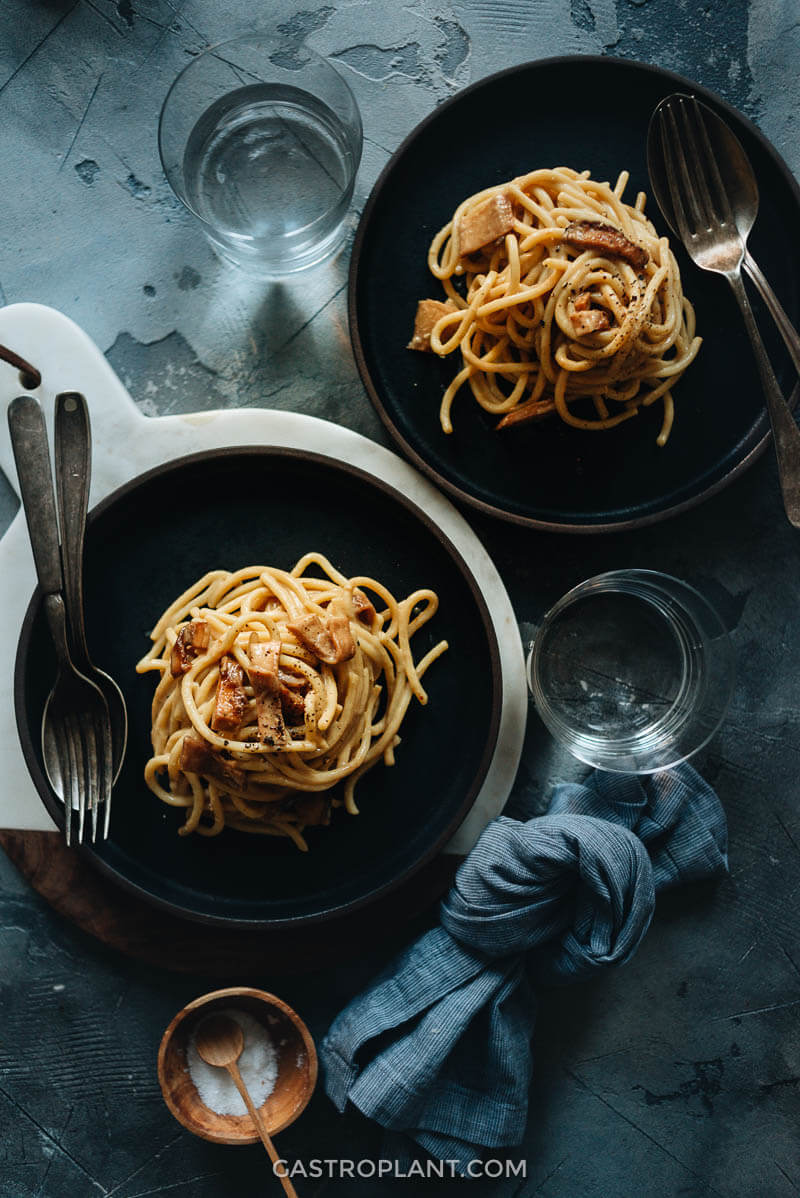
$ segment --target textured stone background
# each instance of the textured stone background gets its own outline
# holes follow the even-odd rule
[[[71,316],[97,341],[146,413],[232,405],[287,407],[335,419],[379,440],[385,439],[357,378],[346,335],[346,256],[265,300],[262,286],[240,279],[217,262],[163,180],[154,139],[159,107],[172,79],[198,49],[256,25],[277,27],[288,42],[304,39],[342,68],[360,103],[367,134],[355,205],[360,209],[379,171],[405,134],[440,101],[472,80],[518,61],[565,52],[607,52],[669,66],[713,88],[756,120],[798,173],[797,112],[800,29],[794,0],[464,0],[417,0],[404,6],[342,0],[316,8],[285,0],[258,7],[235,0],[5,0],[0,8],[0,195],[0,300],[47,302]],[[732,873],[724,884],[663,900],[645,944],[629,968],[590,984],[544,998],[534,1046],[537,1064],[526,1145],[528,1179],[472,1186],[490,1198],[639,1198],[643,1196],[782,1198],[800,1191],[800,946],[798,936],[800,880],[798,540],[783,518],[770,455],[723,495],[657,529],[587,540],[538,535],[475,520],[504,576],[525,633],[558,595],[583,576],[626,565],[665,569],[703,588],[717,604],[733,633],[740,665],[733,707],[723,729],[699,763],[724,800],[730,820]],[[180,1005],[211,986],[210,979],[177,977],[135,965],[101,948],[55,918],[0,856],[0,1197],[77,1198],[88,1195],[214,1198],[278,1193],[260,1150],[215,1148],[182,1132],[162,1106],[155,1076],[155,1051],[163,1028]],[[291,982],[273,976],[268,961],[247,982],[280,992],[321,1036],[335,1011],[367,981],[409,931],[388,934],[371,959]],[[376,1157],[381,1150],[377,1129],[356,1117],[339,1120],[320,1092],[302,1121],[280,1139],[286,1157]],[[553,779],[574,771],[533,720],[518,786],[544,801]],[[383,1195],[413,1183],[298,1182],[301,1196]],[[16,509],[16,498],[0,479],[0,530]],[[463,1184],[438,1183],[436,1192],[463,1192]]]

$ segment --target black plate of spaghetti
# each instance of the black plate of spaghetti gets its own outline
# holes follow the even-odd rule
[[[495,633],[477,585],[458,552],[424,513],[393,489],[358,469],[321,456],[276,448],[223,450],[169,462],[114,492],[89,517],[85,562],[85,597],[91,656],[122,683],[130,719],[128,753],[114,791],[110,840],[82,849],[104,872],[140,896],[182,916],[230,926],[274,927],[313,922],[362,906],[407,879],[447,841],[473,804],[491,760],[500,720],[501,684]],[[43,801],[59,825],[64,815],[44,776],[39,739],[42,710],[56,670],[38,591],[31,601],[20,638],[15,679],[17,719],[28,766]]]
[[[525,525],[559,531],[600,532],[648,524],[687,508],[724,487],[764,450],[769,428],[754,360],[733,298],[723,280],[695,268],[668,230],[648,190],[646,145],[649,116],[658,101],[675,90],[694,92],[729,123],[747,150],[759,181],[762,207],[749,245],[795,324],[800,323],[800,293],[793,265],[800,252],[800,190],[779,155],[753,124],[714,94],[670,72],[626,60],[577,56],[529,63],[484,79],[442,104],[412,132],[384,169],[364,210],[354,246],[349,285],[350,336],[361,376],[376,410],[407,457],[456,497],[492,515]],[[785,349],[764,309],[758,309],[764,340],[787,396],[797,384]]]

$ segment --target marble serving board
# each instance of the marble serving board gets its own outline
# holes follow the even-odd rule
[[[505,586],[485,549],[460,513],[419,473],[391,451],[344,427],[307,415],[265,409],[229,410],[156,417],[143,415],[99,349],[75,323],[52,308],[26,303],[0,308],[0,342],[37,366],[43,379],[36,393],[44,408],[52,443],[53,400],[58,391],[75,390],[86,395],[92,420],[93,458],[90,505],[145,471],[163,463],[196,452],[232,446],[265,445],[306,450],[349,463],[393,485],[426,512],[450,538],[474,574],[490,611],[500,650],[504,705],[496,749],[484,784],[469,815],[447,847],[449,852],[467,853],[485,825],[502,810],[514,781],[522,749],[527,713],[527,694],[523,653],[518,626]],[[0,778],[0,828],[46,830],[54,828],[28,776],[17,735],[13,701],[14,660],[21,623],[36,582],[24,515],[20,509],[0,542],[0,604],[5,632],[0,641]],[[8,404],[22,390],[16,370],[0,363],[0,407],[3,417],[0,433],[0,466],[18,492],[16,473],[4,414]]]

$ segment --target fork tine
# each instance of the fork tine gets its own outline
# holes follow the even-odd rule
[[[81,789],[81,777],[79,771],[79,762],[73,733],[71,729],[69,719],[65,718],[62,729],[57,741],[59,748],[59,756],[62,761],[62,775],[66,782],[65,791],[65,804],[68,804],[70,827],[74,822],[76,809],[78,813],[78,834],[77,843],[81,843],[80,835],[81,831],[81,810],[82,806]]]
[[[702,228],[708,230],[721,219],[716,211],[707,182],[707,164],[703,158],[698,135],[698,125],[702,126],[702,118],[693,96],[688,101],[682,97],[677,103],[683,128],[683,142],[688,148],[690,159],[689,163],[691,180],[690,187],[697,206]]]
[[[85,769],[87,785],[88,804],[91,820],[91,840],[93,844],[96,838],[97,818],[100,785],[99,774],[100,768],[98,759],[96,731],[92,720],[86,712],[82,712],[79,717],[82,739],[85,755]]]
[[[690,226],[687,214],[687,202],[691,192],[689,176],[671,101],[666,101],[659,109],[659,129],[668,185],[679,234],[682,240],[686,241],[690,239],[694,231]]]
[[[724,223],[733,224],[734,220],[726,188],[721,177],[716,155],[710,141],[702,109],[696,98],[692,95],[687,102],[687,115],[695,126],[701,146],[705,170],[700,171],[701,178],[706,179],[709,175],[713,181],[717,199],[716,207],[712,202],[712,207],[719,219]]]
[[[68,846],[71,842],[71,832],[73,816],[73,796],[71,792],[75,780],[71,768],[70,755],[66,739],[59,724],[54,727],[53,740],[57,759],[61,785],[61,796],[64,802],[65,818],[65,841]]]
[[[92,842],[96,843],[97,834],[98,812],[101,804],[104,808],[103,839],[107,838],[107,834],[113,777],[113,754],[110,721],[95,714],[91,724],[91,730],[95,769],[94,804],[92,808]]]
[[[69,722],[75,757],[75,777],[78,781],[78,844],[83,846],[86,818],[86,799],[90,792],[86,785],[86,751],[83,734],[80,725],[80,719],[72,718]]]
[[[113,746],[112,740],[110,718],[108,722],[103,722],[102,729],[103,758],[105,769],[104,796],[104,811],[102,839],[108,839],[112,792],[114,777]]]

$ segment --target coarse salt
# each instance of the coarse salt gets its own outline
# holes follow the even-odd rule
[[[278,1073],[278,1058],[275,1046],[264,1026],[250,1015],[240,1010],[226,1010],[215,1013],[231,1018],[241,1027],[244,1038],[244,1047],[237,1063],[244,1083],[256,1108],[260,1107],[273,1091]],[[197,1050],[194,1034],[190,1040],[187,1052],[188,1072],[204,1105],[217,1114],[247,1115],[247,1108],[227,1069],[210,1065],[201,1058]]]

